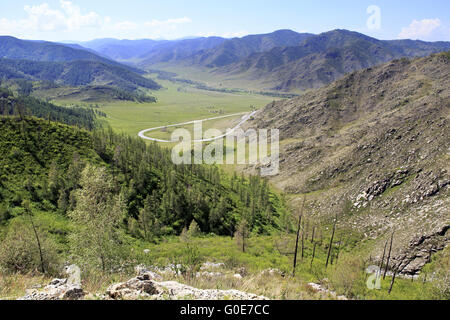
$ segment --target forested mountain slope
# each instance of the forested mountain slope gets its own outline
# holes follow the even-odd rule
[[[69,45],[43,41],[37,41],[23,40],[8,36],[0,36],[0,58],[16,59],[23,60],[57,62],[64,62],[82,60],[101,62],[107,64],[124,67],[136,72],[141,72],[137,69],[133,68],[121,64],[112,60],[105,58],[83,49],[72,47]]]
[[[172,163],[170,151],[155,144],[149,145],[139,139],[116,134],[109,130],[90,132],[60,124],[34,118],[2,117],[0,121],[0,149],[5,154],[0,160],[0,197],[2,204],[0,220],[8,220],[21,210],[23,200],[31,201],[36,210],[58,212],[64,215],[76,205],[72,199],[73,192],[79,188],[80,173],[87,164],[100,168],[104,167],[114,181],[113,194],[123,199],[123,229],[136,237],[155,242],[160,236],[177,235],[195,220],[202,232],[223,235],[233,235],[239,222],[245,219],[248,223],[250,229],[257,233],[265,233],[278,228],[281,204],[276,196],[271,193],[266,182],[258,178],[230,177],[222,174],[217,167],[200,165],[192,166],[179,166]]]
[[[97,125],[97,116],[103,116],[105,115],[92,109],[87,109],[79,107],[72,107],[72,108],[56,106],[50,103],[31,97],[18,94],[19,95],[15,95],[10,90],[0,87],[0,116],[14,116],[23,119],[30,116],[63,123],[88,129],[94,129]]]
[[[65,62],[51,62],[23,60],[0,59],[0,77],[4,79],[22,79],[34,81],[47,81],[54,82],[61,85],[75,86],[96,85],[105,85],[117,87],[123,90],[134,91],[140,87],[155,90],[162,88],[156,82],[121,66],[116,66],[96,61],[81,60]]]

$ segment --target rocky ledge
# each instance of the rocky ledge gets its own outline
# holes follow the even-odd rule
[[[81,287],[81,282],[74,283],[72,278],[66,279],[55,279],[47,286],[42,290],[33,289],[19,300],[76,300],[88,298],[107,300],[139,300],[143,299],[152,300],[180,300],[184,299],[197,300],[268,300],[268,298],[261,296],[236,290],[214,290],[210,289],[206,290],[196,288],[173,281],[163,282],[161,276],[151,271],[146,270],[142,270],[138,276],[127,281],[109,286],[105,293],[99,294],[87,294]]]
[[[198,300],[269,300],[265,297],[236,290],[207,290],[199,289],[173,281],[161,282],[155,281],[150,274],[143,274],[126,282],[112,285],[107,290],[107,294],[106,299],[112,299],[116,300],[120,299],[129,300],[141,299],[162,300],[181,300],[183,299]]]

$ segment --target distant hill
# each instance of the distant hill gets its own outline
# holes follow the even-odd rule
[[[173,62],[177,63],[186,59],[199,52],[217,47],[224,43],[226,39],[218,37],[210,37],[206,38],[199,38],[183,40],[164,42],[157,45],[144,55],[140,56],[141,62],[137,65],[147,67],[156,63],[162,63]]]
[[[196,54],[192,59],[191,63],[202,65],[209,67],[221,67],[240,61],[240,60],[249,56],[254,53],[260,53],[269,51],[276,47],[281,47],[296,46],[305,40],[313,36],[312,34],[304,33],[299,33],[289,30],[280,30],[269,34],[251,35],[241,38],[236,38],[226,41],[219,46],[209,50],[205,50]]]
[[[94,51],[100,54],[108,57],[115,60],[121,61],[126,60],[130,60],[141,57],[143,55],[149,52],[156,46],[168,42],[162,40],[160,41],[147,39],[139,40],[125,40],[111,39],[100,39],[84,42],[78,44],[83,47]]]
[[[147,67],[153,64],[170,62],[213,67],[218,67],[227,65],[238,61],[256,52],[264,52],[279,46],[292,46],[297,45],[312,35],[310,34],[300,34],[290,30],[280,30],[272,33],[257,35],[251,35],[241,38],[226,39],[216,37],[191,39],[179,41],[168,42],[156,46],[146,55],[142,56],[142,61],[139,65]]]
[[[352,73],[326,87],[308,92],[298,98],[272,103],[262,110],[248,126],[254,129],[279,129],[281,139],[280,174],[272,178],[277,187],[289,194],[293,206],[301,204],[304,194],[311,205],[308,214],[319,219],[331,219],[338,212],[344,212],[339,218],[339,224],[359,231],[376,244],[373,248],[372,258],[383,251],[383,246],[391,231],[396,229],[392,263],[405,265],[405,273],[416,274],[428,260],[431,250],[440,250],[450,243],[448,236],[448,218],[450,177],[448,170],[448,151],[450,147],[449,113],[450,107],[450,52],[414,59],[398,59],[382,65]]]
[[[346,30],[335,30],[317,35],[305,33],[299,33],[289,30],[280,30],[268,34],[252,35],[241,38],[227,39],[221,39],[217,45],[210,48],[200,49],[192,43],[196,41],[205,41],[200,39],[183,42],[169,42],[156,46],[137,64],[143,68],[151,69],[153,65],[163,63],[170,66],[199,68],[206,72],[210,71],[212,79],[216,76],[222,79],[237,79],[241,82],[257,82],[259,88],[263,90],[290,91],[302,91],[321,87],[334,81],[351,72],[384,63],[400,57],[422,57],[438,52],[450,50],[450,42],[430,42],[407,40],[382,41],[359,33]],[[189,51],[180,48],[180,43],[189,47]]]
[[[92,52],[75,45],[54,43],[50,42],[21,40],[10,36],[0,36],[0,58],[16,59],[36,61],[57,62],[65,62],[81,60],[100,62],[111,65],[124,67],[138,73],[143,71],[123,65],[117,62],[100,56]]]
[[[441,42],[429,43],[421,41],[404,40],[398,41],[383,41],[372,38],[359,33],[345,30],[335,30],[308,38],[298,46],[276,47],[269,51],[253,54],[242,60],[224,68],[216,71],[220,73],[231,74],[245,74],[249,78],[265,79],[267,85],[276,90],[288,91],[294,89],[304,90],[322,87],[350,72],[384,63],[391,60],[402,57],[422,57],[432,53],[450,50],[450,42]]]
[[[50,81],[62,85],[75,86],[98,85],[105,85],[112,86],[129,91],[133,91],[141,87],[154,90],[161,89],[157,83],[121,66],[117,66],[104,63],[100,61],[92,61],[82,60],[63,62],[52,62],[4,59],[0,59],[0,78],[7,79],[21,79],[39,81]]]

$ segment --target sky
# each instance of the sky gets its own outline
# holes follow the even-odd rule
[[[281,29],[289,29],[299,32],[320,33],[335,29],[346,29],[360,32],[379,39],[417,39],[429,41],[450,41],[450,0],[444,0],[338,0],[180,0],[129,0],[123,1],[101,0],[38,0],[30,1],[18,0],[10,1],[0,0],[0,35],[9,35],[24,39],[56,41],[72,41],[76,42],[102,38],[135,39],[175,39],[202,36],[240,37],[250,34],[268,33]]]

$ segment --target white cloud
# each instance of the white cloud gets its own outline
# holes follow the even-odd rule
[[[234,32],[220,33],[211,32],[205,33],[201,33],[197,34],[197,36],[202,37],[213,37],[213,36],[225,38],[240,38],[245,36],[249,34],[249,32],[245,31],[238,31]]]
[[[148,27],[152,27],[171,26],[175,26],[180,24],[191,23],[192,21],[191,19],[187,17],[183,17],[183,18],[174,19],[170,19],[163,21],[158,20],[154,19],[150,21],[144,23],[144,26]]]
[[[118,36],[129,37],[162,36],[174,31],[181,24],[192,23],[191,19],[187,17],[162,20],[154,19],[150,21],[139,23],[128,21],[114,21],[109,17],[103,17],[95,12],[86,12],[72,2],[67,0],[59,0],[59,8],[52,8],[46,3],[35,5],[27,5],[23,8],[28,17],[21,19],[16,19],[0,18],[0,34],[11,35],[18,37],[31,38],[48,38],[51,32],[55,36],[58,34],[65,34],[64,37],[69,38],[76,34],[80,34],[80,30],[86,33],[92,34],[97,37],[110,36]],[[41,34],[46,33],[47,37]],[[134,30],[134,34],[129,32]]]
[[[115,23],[113,29],[120,30],[134,30],[138,29],[139,26],[136,23],[128,21],[125,21],[121,22]]]
[[[442,25],[441,20],[437,18],[435,19],[424,19],[420,21],[414,20],[408,27],[402,28],[401,32],[398,36],[398,38],[403,39],[430,39],[433,35],[433,33],[437,31]]]
[[[0,19],[0,31],[3,33],[11,33],[18,34],[36,32],[70,31],[74,31],[89,27],[93,28],[102,26],[104,22],[100,16],[94,12],[89,12],[83,15],[80,8],[69,1],[60,0],[60,9],[53,9],[46,3],[32,6],[28,5],[24,6],[24,11],[28,14],[28,18],[17,20],[12,20],[5,18]]]

